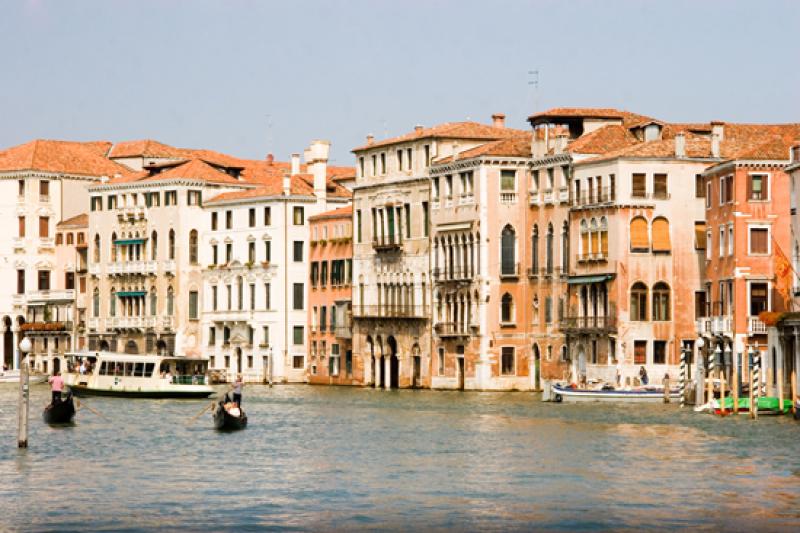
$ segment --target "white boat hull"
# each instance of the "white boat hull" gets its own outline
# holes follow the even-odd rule
[[[557,385],[553,385],[552,390],[552,400],[558,402],[598,402],[621,403],[651,403],[663,402],[664,396],[663,390],[598,390],[562,388]],[[669,395],[671,400],[679,401],[681,392],[673,390]]]

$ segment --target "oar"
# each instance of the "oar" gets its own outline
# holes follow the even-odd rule
[[[76,402],[77,406],[79,409],[83,407],[87,408],[89,411],[104,419],[106,419],[106,417],[86,404],[85,403],[81,404],[80,400],[76,398]]]
[[[187,425],[191,424],[193,422],[204,413],[215,405],[215,402],[211,401],[209,405],[205,406],[200,412],[195,415],[188,421],[187,420]]]

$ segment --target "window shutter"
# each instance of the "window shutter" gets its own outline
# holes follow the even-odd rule
[[[589,241],[590,235],[588,232],[584,232],[583,234],[582,232],[582,254],[585,256],[589,254],[590,252],[589,245]]]
[[[769,175],[765,173],[762,177],[761,190],[761,199],[766,200],[770,199],[769,194]]]
[[[752,200],[753,196],[753,176],[748,176],[747,181],[747,198]]]
[[[647,221],[643,218],[636,218],[631,221],[630,228],[631,250],[649,250],[649,242]]]
[[[706,249],[707,244],[706,241],[706,226],[704,222],[695,222],[695,248],[699,250]]]
[[[608,231],[604,230],[600,232],[601,238],[601,251],[603,255],[604,256],[608,256]]]
[[[667,220],[662,218],[657,218],[652,222],[653,244],[653,252],[667,252],[671,250],[669,231],[669,224]]]

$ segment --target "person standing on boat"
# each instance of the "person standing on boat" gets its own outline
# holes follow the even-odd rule
[[[63,388],[63,379],[60,374],[60,371],[56,371],[54,375],[49,378],[48,381],[51,386],[52,402],[56,403],[61,401],[61,395]]]
[[[241,407],[242,393],[243,382],[241,374],[237,374],[237,378],[233,385],[233,401],[237,407]]]
[[[644,366],[641,366],[640,369],[639,374],[642,385],[648,385],[649,381],[648,375],[646,370]]]

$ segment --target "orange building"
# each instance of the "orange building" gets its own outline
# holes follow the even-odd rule
[[[308,308],[308,349],[307,376],[310,384],[360,385],[364,383],[363,368],[360,357],[354,360],[352,352],[351,296],[352,272],[352,205],[319,214],[309,218],[310,238],[310,286]]]

